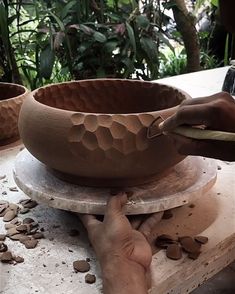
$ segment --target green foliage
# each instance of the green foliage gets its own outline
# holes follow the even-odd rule
[[[214,5],[216,7],[220,6],[219,5],[218,0],[211,0],[212,5]]]
[[[106,77],[115,78],[134,78],[148,80],[186,72],[186,57],[184,53],[176,54],[175,47],[181,46],[182,40],[171,17],[166,13],[175,5],[172,1],[104,0],[72,0],[66,1],[56,0],[4,1],[0,0],[0,79],[9,68],[15,69],[14,63],[21,75],[24,84],[32,89],[51,82],[61,82],[71,79],[82,79]],[[213,66],[214,60],[205,53],[202,59],[202,66]],[[203,4],[203,0],[197,0],[195,8],[199,9]],[[209,36],[201,33],[201,39],[207,40]],[[168,47],[167,54],[165,52]]]
[[[186,54],[182,51],[179,53],[172,53],[174,52],[165,53],[165,55],[161,55],[162,60],[161,65],[160,71],[161,77],[173,76],[176,75],[183,74],[187,72],[186,68],[187,66],[187,58]]]
[[[131,78],[134,73],[137,78],[148,79],[156,79],[158,75],[159,59],[158,61],[159,45],[165,43],[169,45],[168,39],[163,36],[164,32],[159,29],[164,23],[157,17],[153,23],[153,15],[159,15],[161,9],[150,2],[147,7],[148,13],[139,9],[138,1],[132,0],[87,1],[83,0],[61,1],[39,1],[22,1],[18,3],[9,1],[9,10],[8,19],[10,31],[9,36],[17,58],[17,63],[26,85],[34,88],[46,83],[54,77],[53,72],[61,71],[59,82],[66,78],[83,79],[101,77]]]
[[[187,57],[183,49],[181,52],[175,53],[168,51],[167,53],[166,51],[164,55],[161,54],[160,56],[162,60],[160,68],[160,76],[163,77],[178,75],[183,74],[187,72]],[[205,69],[212,69],[221,66],[221,65],[215,56],[208,54],[204,52],[201,52],[200,57],[200,63],[202,68]]]

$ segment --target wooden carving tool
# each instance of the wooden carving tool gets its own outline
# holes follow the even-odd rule
[[[213,140],[224,141],[235,142],[235,133],[214,130],[202,129],[197,127],[185,126],[180,126],[168,133],[173,133],[184,136],[188,138],[190,138],[200,140]],[[147,138],[151,139],[167,133],[161,131],[159,127],[159,124],[165,120],[161,117],[157,117],[151,124],[148,129],[147,134]]]

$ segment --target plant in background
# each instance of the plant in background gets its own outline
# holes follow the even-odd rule
[[[164,35],[164,31],[160,28],[165,24],[160,5],[160,1],[142,1],[143,6],[139,8],[139,1],[120,0],[98,1],[93,0],[89,1],[48,1],[21,1],[17,3],[8,1],[9,17],[14,20],[10,26],[10,38],[17,60],[18,67],[24,78],[24,82],[33,89],[52,80],[58,82],[69,79],[82,79],[102,77],[125,78],[135,77],[147,80],[159,78],[159,46],[163,43],[170,46],[168,39]]]
[[[68,70],[72,77],[78,79],[107,77],[120,78],[130,78],[134,73],[138,78],[149,79],[155,79],[158,75],[158,69],[159,63],[158,58],[159,32],[151,21],[150,17],[157,12],[153,5],[147,7],[152,10],[148,17],[147,13],[141,14],[137,1],[102,1],[80,1],[79,8],[77,1],[71,1],[64,7],[60,9],[56,6],[51,8],[48,26],[50,25],[55,32],[53,37],[55,52],[63,68]]]
[[[8,1],[4,1],[0,0],[0,81],[7,82],[12,82],[21,84],[22,82],[21,78],[15,57],[15,55],[11,44],[10,37],[9,27],[8,27],[14,20],[14,16],[13,18],[9,17],[9,10]]]
[[[54,1],[48,0],[21,0],[17,2],[5,0],[0,0],[0,76],[8,81],[22,81],[28,87],[32,89],[51,82],[61,82],[72,79],[82,79],[108,77],[113,78],[134,78],[148,80],[156,79],[163,76],[182,73],[197,70],[202,66],[206,68],[216,64],[209,51],[205,49],[200,53],[198,41],[203,39],[207,45],[210,35],[202,32],[197,33],[195,28],[196,18],[194,11],[200,10],[203,0],[196,0],[196,6],[191,4],[191,11],[186,6],[184,0],[98,0],[74,0],[64,1],[58,0]],[[185,46],[185,50],[179,54],[179,49]]]
[[[161,62],[160,71],[160,75],[163,79],[163,77],[168,77],[176,75],[183,74],[187,72],[187,57],[185,53],[185,52],[184,48],[183,50],[176,50],[176,52],[173,52],[169,51],[164,53],[166,54],[162,55],[161,54],[163,61]]]
[[[197,19],[198,34],[200,42],[201,52],[206,56],[210,57],[208,61],[211,66],[213,66],[213,63],[217,66],[229,65],[229,60],[235,58],[234,36],[226,31],[225,27],[221,23],[220,19],[219,6],[219,0],[197,0],[193,9],[193,13]]]

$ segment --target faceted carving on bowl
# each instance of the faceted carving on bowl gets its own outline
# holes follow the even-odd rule
[[[128,116],[114,115],[104,117],[102,123],[97,119],[96,115],[91,114],[87,115],[78,113],[71,118],[74,125],[71,129],[68,139],[71,144],[71,150],[77,157],[81,156],[80,147],[83,146],[89,156],[90,151],[99,150],[103,151],[105,157],[105,151],[111,153],[115,150],[119,152],[124,156],[128,155],[132,153],[146,150],[148,147],[148,142],[146,139],[146,129],[154,119],[154,116],[150,114],[145,114],[145,118],[142,122],[139,116],[133,115]],[[87,155],[83,154],[81,155],[85,156]],[[106,118],[107,124],[105,121]]]
[[[21,110],[19,127],[21,136],[26,147],[35,157],[55,171],[58,177],[81,184],[97,186],[121,186],[142,184],[161,176],[184,157],[178,155],[170,139],[164,135],[151,139],[147,139],[147,131],[154,119],[160,115],[166,117],[175,112],[177,106],[185,99],[191,99],[186,93],[172,87],[150,82],[123,80],[100,79],[96,80],[79,81],[47,86],[36,90],[28,96]]]
[[[0,83],[0,145],[7,141],[12,139],[13,140],[19,137],[18,126],[18,120],[20,109],[25,97],[26,97],[27,89],[21,85],[5,83]]]

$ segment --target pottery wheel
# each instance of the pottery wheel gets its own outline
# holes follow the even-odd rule
[[[161,179],[151,183],[136,187],[127,188],[123,191],[131,191],[129,200],[126,206],[126,214],[138,214],[151,213],[165,210],[184,205],[202,196],[212,187],[216,180],[217,165],[215,160],[190,156],[175,166],[169,174]],[[25,149],[17,155],[14,170],[14,176],[16,183],[23,192],[36,201],[43,203],[55,208],[81,213],[99,214],[103,214],[107,200],[110,196],[110,188],[97,188],[74,185],[60,180],[50,173],[44,164],[43,164],[34,157]]]

